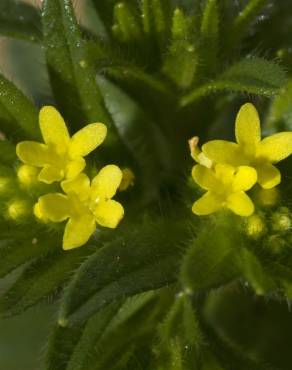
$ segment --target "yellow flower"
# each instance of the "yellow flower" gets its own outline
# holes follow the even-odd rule
[[[115,229],[125,213],[121,204],[111,199],[115,194],[122,180],[122,171],[116,165],[107,165],[100,170],[91,183],[88,177],[84,173],[80,174],[72,180],[66,180],[61,183],[61,187],[66,194],[56,193],[51,193],[40,197],[35,210],[35,214],[38,218],[45,219],[55,222],[60,222],[69,219],[66,225],[63,240],[63,249],[67,250],[81,246],[87,242],[96,228],[96,222],[102,226]]]
[[[236,169],[228,164],[217,164],[213,170],[201,165],[197,165],[193,167],[192,174],[194,180],[199,186],[208,191],[193,204],[192,210],[195,215],[207,215],[215,212],[223,208],[227,208],[241,216],[250,216],[254,211],[254,206],[250,198],[246,195],[245,191],[250,190],[257,180],[257,174],[254,168],[246,166],[241,166]]]
[[[55,181],[60,181],[65,178],[71,179],[78,175],[84,168],[86,164],[83,157],[87,155],[103,142],[106,136],[107,130],[105,125],[101,123],[93,123],[86,126],[75,134],[70,138],[66,125],[62,117],[54,107],[46,106],[40,110],[39,121],[41,131],[45,144],[32,141],[25,141],[18,144],[16,149],[18,157],[26,164],[33,166],[42,168],[38,176],[38,180],[49,184]]]
[[[221,140],[215,140],[208,142],[202,146],[203,153],[210,159],[216,163],[226,163],[236,167],[243,165],[247,165],[256,169],[258,177],[258,183],[265,189],[270,189],[281,183],[281,175],[279,171],[273,164],[278,162],[288,157],[292,152],[292,132],[284,132],[278,133],[261,140],[261,130],[259,117],[255,107],[250,102],[242,106],[238,113],[236,120],[235,134],[237,143]]]

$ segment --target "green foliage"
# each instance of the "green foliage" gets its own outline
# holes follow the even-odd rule
[[[40,16],[37,10],[33,7],[17,0],[2,0],[0,6],[0,34],[11,37],[15,37],[34,42],[40,41],[41,37],[41,31],[40,33],[41,25]]]
[[[39,130],[37,120],[37,111],[33,104],[29,100],[16,86],[2,75],[0,75],[0,84],[1,88],[0,99],[0,108],[1,130],[7,135],[9,139],[19,140],[21,138],[39,138]]]
[[[291,356],[284,339],[276,343],[272,338],[292,330],[288,311],[281,303],[292,298],[292,282],[290,187],[289,160],[282,173],[286,186],[279,186],[280,198],[270,208],[260,205],[256,188],[257,209],[264,224],[264,231],[258,235],[250,235],[247,228],[248,220],[225,213],[199,219],[191,213],[192,203],[199,192],[188,177],[192,166],[187,141],[194,136],[200,136],[200,145],[217,132],[225,139],[233,135],[234,114],[241,101],[253,100],[266,124],[263,131],[292,130],[292,117],[290,13],[292,2],[273,2],[272,8],[265,0],[239,1],[191,0],[90,0],[91,10],[102,25],[84,24],[78,10],[84,3],[67,0],[44,0],[41,10],[17,0],[2,0],[0,6],[0,34],[24,42],[23,47],[31,41],[45,59],[42,69],[48,76],[49,90],[33,94],[37,101],[31,101],[22,92],[22,76],[11,75],[5,68],[0,76],[0,233],[0,277],[11,281],[0,297],[0,317],[7,317],[19,314],[28,308],[51,299],[58,310],[44,355],[44,369],[52,370],[289,370],[292,362],[273,355],[276,346]],[[16,143],[25,140],[41,140],[38,122],[38,109],[45,104],[54,105],[64,117],[71,135],[88,123],[103,122],[108,126],[108,135],[104,145],[86,158],[86,172],[91,179],[103,165],[114,164],[131,169],[135,174],[134,185],[116,196],[125,208],[125,216],[118,228],[111,230],[100,227],[81,249],[62,251],[63,226],[36,220],[32,208],[42,194],[61,191],[60,184],[22,183],[18,171],[20,164],[15,152]],[[258,345],[243,325],[253,328],[259,320],[252,309],[258,301],[272,308],[267,317],[261,317],[264,329]],[[12,208],[17,201],[27,206],[24,210]]]

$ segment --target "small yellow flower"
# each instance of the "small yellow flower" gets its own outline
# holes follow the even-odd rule
[[[107,165],[100,170],[91,183],[88,177],[84,173],[80,174],[72,180],[66,180],[61,183],[61,187],[66,194],[56,193],[47,194],[39,198],[35,211],[35,215],[39,218],[46,220],[47,219],[54,222],[60,222],[69,219],[66,225],[63,240],[63,249],[67,250],[81,246],[87,242],[96,228],[96,222],[102,226],[115,229],[125,213],[121,204],[116,201],[111,199],[115,194],[122,180],[122,171],[116,165]]]
[[[254,206],[250,198],[246,195],[245,191],[250,190],[257,180],[257,174],[254,168],[246,166],[241,166],[236,169],[228,164],[217,164],[213,170],[201,165],[197,165],[193,167],[192,174],[194,180],[199,186],[208,191],[193,204],[192,210],[195,215],[207,215],[215,212],[223,208],[228,208],[236,214],[242,216],[250,216],[254,211]]]
[[[134,185],[135,176],[133,172],[130,168],[125,168],[121,170],[123,175],[121,183],[119,187],[119,191],[124,191],[128,189],[129,187]]]
[[[235,135],[237,143],[221,140],[215,140],[208,142],[202,146],[203,153],[209,158],[216,163],[226,163],[236,167],[244,165],[250,166],[256,169],[258,177],[258,183],[265,189],[270,189],[281,183],[281,175],[279,171],[273,164],[278,162],[288,157],[292,152],[292,132],[281,132],[268,137],[261,140],[261,132],[259,116],[256,109],[250,102],[243,105],[240,109],[236,119]]]
[[[38,176],[38,180],[49,184],[55,181],[60,181],[65,178],[71,179],[78,175],[84,168],[86,164],[83,157],[87,155],[103,142],[106,136],[107,130],[105,125],[101,123],[93,123],[86,126],[75,134],[70,138],[66,125],[62,117],[54,107],[46,106],[40,110],[39,121],[41,131],[45,144],[32,141],[25,141],[18,144],[16,149],[18,157],[26,164],[33,166],[42,168]]]

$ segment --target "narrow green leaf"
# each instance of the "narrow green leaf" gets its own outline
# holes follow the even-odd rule
[[[232,46],[237,42],[245,35],[246,31],[250,25],[256,18],[257,15],[268,2],[267,0],[249,0],[245,7],[234,20],[234,24],[231,27],[229,34],[229,39],[227,42]]]
[[[160,167],[166,167],[170,157],[165,155],[167,151],[166,142],[160,131],[148,117],[146,113],[128,96],[120,88],[105,80],[100,78],[98,79],[101,90],[105,97],[105,102],[109,111],[111,114],[119,135],[139,166],[135,169],[137,194],[136,195],[136,202],[138,203],[140,198],[144,203],[156,196],[162,180]],[[151,177],[152,181],[148,181]],[[142,186],[142,193],[140,190]]]
[[[111,120],[104,106],[103,100],[96,82],[96,77],[93,66],[93,62],[88,52],[87,44],[82,38],[81,32],[76,20],[72,4],[70,0],[45,0],[43,3],[43,14],[42,18],[43,24],[44,42],[50,78],[54,94],[58,104],[66,120],[72,125],[75,130],[88,123],[99,121],[110,124]]]
[[[202,57],[202,62],[204,66],[204,70],[207,75],[211,75],[216,70],[217,60],[219,48],[219,9],[217,0],[207,0],[203,11],[201,23],[201,39],[202,44],[200,48],[201,53]]]
[[[142,227],[135,227],[124,236],[108,244],[93,255],[82,265],[69,285],[65,292],[59,316],[59,320],[63,323],[84,320],[110,303],[118,299],[136,294],[141,292],[159,288],[176,280],[177,272],[180,256],[181,239],[186,235],[186,229],[177,223],[162,221],[155,225],[149,224]]]
[[[160,329],[160,342],[156,350],[158,363],[157,367],[162,369],[177,370],[182,370],[197,369],[199,365],[199,349],[202,344],[202,336],[194,309],[189,298],[182,292],[176,299]]]
[[[3,317],[20,314],[26,309],[52,294],[57,292],[60,287],[70,278],[70,274],[76,269],[84,257],[88,255],[90,249],[86,248],[81,248],[76,250],[70,251],[70,253],[62,251],[53,255],[50,257],[46,256],[42,259],[38,259],[26,268],[23,273],[0,300],[0,315]]]
[[[183,40],[177,40],[171,45],[167,55],[166,55],[163,68],[163,72],[170,77],[173,82],[180,88],[185,89],[189,87],[193,82],[197,71],[198,63],[198,54],[194,46],[190,42]],[[180,66],[180,68],[177,67]]]
[[[220,92],[225,90],[243,93],[249,93],[271,97],[278,93],[280,88],[285,84],[285,74],[281,67],[275,63],[258,57],[254,57],[241,60],[227,69],[213,81],[212,81],[195,89],[190,93],[184,96],[181,101],[181,106],[186,106],[212,93]]]
[[[121,42],[130,43],[136,43],[141,42],[143,34],[142,33],[142,28],[137,15],[135,12],[135,8],[128,3],[120,2],[115,5],[114,10],[114,24],[112,28],[112,31],[116,38]]]
[[[81,370],[85,368],[88,370],[98,370],[119,368],[118,362],[123,363],[124,367],[128,361],[131,354],[133,345],[136,345],[140,336],[143,336],[151,331],[153,325],[152,321],[156,318],[156,310],[157,296],[151,292],[139,295],[121,302],[110,305],[92,317],[87,323],[81,339],[76,347],[66,370]]]
[[[84,328],[83,326],[67,327],[56,326],[52,332],[51,336],[50,336],[45,357],[45,363],[44,370],[66,370],[68,362],[74,348],[77,344],[82,334]]]
[[[144,31],[151,41],[157,44],[160,48],[164,48],[170,33],[171,25],[171,13],[170,2],[167,0],[142,0],[141,3],[142,16],[143,26]]]
[[[244,278],[245,278],[257,295],[267,294],[275,290],[275,285],[272,280],[267,271],[266,272],[260,262],[255,255],[245,248],[242,248],[238,254],[239,260],[238,262]]]
[[[13,37],[28,40],[34,42],[40,41],[41,37],[41,26],[40,15],[37,9],[29,5],[24,3],[17,0],[1,0],[0,5],[0,34],[10,37]]]
[[[38,113],[35,107],[15,85],[0,74],[0,130],[13,140],[18,141],[22,139],[37,139],[40,137],[40,133],[38,123]]]
[[[3,277],[16,268],[21,265],[32,260],[48,254],[56,250],[56,248],[60,248],[61,244],[56,242],[56,240],[52,239],[48,240],[41,238],[36,238],[32,235],[30,238],[27,234],[13,240],[7,239],[7,241],[3,240],[0,247],[0,277]],[[10,239],[15,231],[10,227],[10,231],[8,227],[8,233],[10,234]],[[2,239],[4,236],[2,233]],[[57,244],[55,247],[55,243]]]
[[[287,84],[283,88],[280,92],[275,98],[271,104],[269,112],[267,118],[267,126],[274,131],[287,130],[292,130],[292,108],[291,104],[292,96],[292,82],[290,79]]]

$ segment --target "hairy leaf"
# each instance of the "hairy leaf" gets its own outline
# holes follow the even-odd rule
[[[89,258],[80,268],[66,290],[61,307],[59,318],[64,322],[72,322],[84,320],[110,303],[118,299],[136,294],[141,292],[159,288],[175,281],[177,273],[181,250],[181,238],[187,232],[181,225],[168,222],[159,222],[155,225],[149,224],[135,230],[130,231],[124,236],[108,244]]]
[[[0,130],[10,138],[15,141],[23,139],[37,139],[40,137],[40,133],[38,125],[38,113],[35,107],[17,87],[2,75],[0,73]]]
[[[218,92],[226,90],[244,93],[250,93],[270,97],[276,94],[285,82],[285,74],[281,67],[275,63],[261,58],[253,57],[255,58],[247,58],[242,60],[228,68],[214,80],[193,90],[192,92],[182,98],[181,103],[182,106],[186,106],[211,93]]]
[[[56,253],[50,257],[46,256],[43,258],[37,260],[27,267],[22,274],[13,285],[0,300],[0,316],[9,316],[19,314],[29,307],[35,304],[44,298],[58,291],[59,288],[69,279],[71,274],[79,265],[83,258],[89,254],[89,248],[81,248],[68,253],[64,252]]]
[[[81,32],[76,20],[72,4],[70,0],[45,0],[43,3],[43,15],[42,17],[46,57],[49,70],[50,79],[55,97],[60,108],[65,117],[75,130],[88,123],[99,121],[107,124],[111,123],[110,118],[104,106],[103,100],[96,82],[93,62],[89,55],[86,42],[82,38]]]

